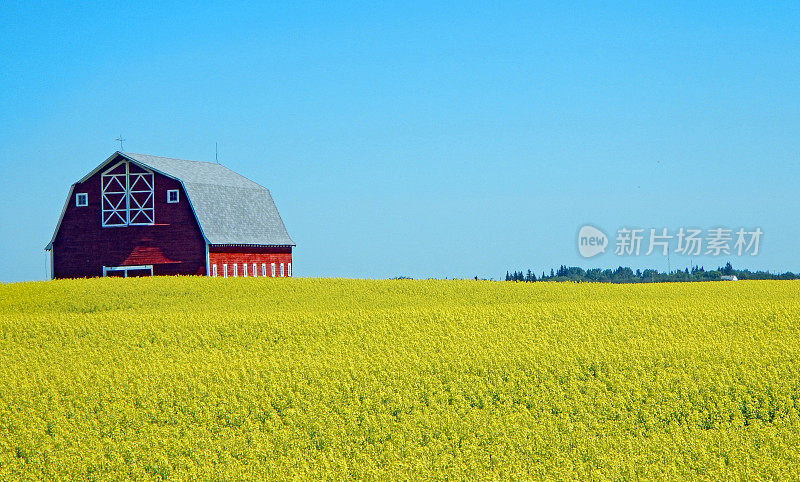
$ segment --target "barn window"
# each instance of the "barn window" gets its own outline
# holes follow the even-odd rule
[[[261,266],[262,273],[262,277],[266,277],[267,275],[266,267],[266,263],[262,263]]]
[[[287,276],[290,277],[292,276],[292,263],[288,263],[287,266]]]
[[[104,172],[101,177],[102,199],[102,226],[107,227],[115,226],[148,225],[154,224],[154,208],[153,189],[154,177],[152,172],[137,165],[123,160]]]
[[[247,277],[248,276],[248,272],[247,263],[243,263],[242,265],[242,269],[243,277]]]
[[[233,272],[233,277],[238,277],[238,264],[234,263],[232,266]]]
[[[218,273],[217,269],[217,265],[215,264],[213,265],[212,266],[212,275],[213,277],[217,277]]]
[[[227,278],[228,273],[227,268],[227,264],[223,264],[223,277],[226,278]]]
[[[280,263],[280,276],[283,277],[284,277],[284,263]]]
[[[253,263],[252,266],[252,275],[253,277],[257,277],[257,267],[256,263]]]
[[[179,201],[179,191],[177,190],[168,190],[167,193],[167,203],[178,203]]]
[[[76,206],[79,207],[83,207],[88,206],[88,194],[86,193],[77,193],[76,196]]]
[[[276,268],[275,263],[271,263],[271,277],[275,277],[276,275]]]

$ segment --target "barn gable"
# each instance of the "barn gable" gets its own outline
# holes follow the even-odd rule
[[[182,186],[206,243],[212,245],[294,246],[294,242],[289,236],[268,189],[248,179],[219,164],[128,153],[116,152],[77,183],[83,183],[105,168],[103,179],[113,183],[113,176],[120,174],[113,171],[114,165],[122,161],[128,161],[136,167],[137,174],[152,171],[178,181]],[[51,241],[45,249],[51,249],[60,227],[67,206],[73,196],[73,185]],[[121,223],[121,219],[109,208],[103,215],[103,225],[114,222]],[[151,214],[144,206],[135,220],[147,220],[146,215]],[[146,176],[141,182],[147,182]]]

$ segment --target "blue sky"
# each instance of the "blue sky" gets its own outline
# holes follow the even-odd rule
[[[113,140],[123,133],[126,151],[212,162],[217,141],[222,163],[270,189],[296,246],[294,261],[297,276],[386,277],[503,277],[507,269],[549,270],[553,266],[668,268],[663,256],[620,257],[609,252],[587,260],[578,255],[576,235],[583,223],[601,227],[612,240],[618,227],[761,228],[764,232],[758,256],[670,257],[671,266],[732,264],[757,269],[800,271],[798,177],[800,166],[800,5],[796,2],[677,2],[656,6],[641,2],[534,3],[530,2],[414,2],[389,6],[373,2],[266,3],[230,2],[201,6],[166,1],[89,4],[13,2],[0,3],[0,227],[0,282],[44,278],[44,253],[69,187],[119,147]]]

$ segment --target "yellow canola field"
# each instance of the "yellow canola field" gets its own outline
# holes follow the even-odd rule
[[[0,479],[302,479],[317,478],[382,480],[447,479],[760,479],[792,479],[800,475],[800,281],[763,281],[627,285],[448,281],[227,278],[94,279],[0,285]]]

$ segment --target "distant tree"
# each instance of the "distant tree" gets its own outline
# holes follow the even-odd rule
[[[641,280],[647,282],[651,282],[655,281],[656,277],[656,275],[659,273],[655,270],[651,269],[645,269],[641,274]]]
[[[601,281],[602,279],[602,270],[598,268],[594,268],[586,271],[586,279],[592,281]]]
[[[631,268],[619,266],[613,273],[612,278],[614,282],[632,282],[633,278],[634,278],[634,274]]]
[[[671,272],[663,272],[653,269],[638,269],[634,272],[630,267],[619,267],[613,270],[596,268],[585,270],[579,267],[568,267],[562,264],[557,271],[551,268],[549,278],[543,270],[541,277],[537,278],[533,270],[506,272],[506,281],[533,282],[540,280],[554,281],[584,281],[621,283],[652,282],[718,281],[723,275],[736,277],[741,280],[759,280],[763,279],[784,280],[800,279],[800,273],[786,272],[773,274],[767,271],[758,271],[752,272],[746,269],[735,269],[729,262],[725,265],[714,270],[706,271],[704,267],[695,265],[690,268],[679,269]]]

